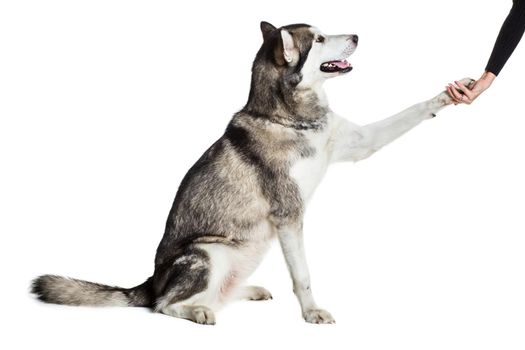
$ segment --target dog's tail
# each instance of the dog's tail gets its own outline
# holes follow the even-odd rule
[[[96,283],[53,275],[43,275],[32,280],[31,291],[42,301],[48,303],[77,306],[81,305],[92,306],[138,306],[151,307],[153,303],[152,283],[150,278],[140,285],[129,289],[104,285]]]

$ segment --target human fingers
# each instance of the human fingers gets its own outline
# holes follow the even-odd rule
[[[456,103],[462,103],[463,101],[463,95],[451,84],[450,83],[447,87],[447,90],[449,94],[453,99]]]
[[[470,100],[474,100],[476,96],[474,94],[472,90],[471,90],[462,83],[459,81],[455,81],[455,83],[461,90],[466,97]]]

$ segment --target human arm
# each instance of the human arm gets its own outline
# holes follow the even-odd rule
[[[470,104],[482,93],[489,88],[514,51],[525,31],[525,0],[513,0],[513,5],[509,13],[502,26],[495,43],[490,57],[483,74],[474,85],[472,89],[465,88],[456,83],[455,85],[449,84],[447,89],[455,104],[463,103]]]

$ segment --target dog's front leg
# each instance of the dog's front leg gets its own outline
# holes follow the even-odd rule
[[[343,119],[340,120],[334,133],[334,143],[332,161],[338,161],[350,160],[355,161],[365,159],[375,152],[393,141],[425,120],[434,117],[436,113],[451,102],[451,98],[445,91],[433,98],[427,101],[416,104],[389,118],[364,126],[357,126]],[[474,81],[468,78],[461,81],[467,86],[470,86]]]
[[[335,323],[334,319],[329,312],[319,308],[315,302],[311,288],[309,271],[306,260],[303,241],[302,224],[290,225],[278,229],[278,236],[280,243],[293,283],[293,290],[299,301],[301,308],[303,317],[307,322],[314,323]]]

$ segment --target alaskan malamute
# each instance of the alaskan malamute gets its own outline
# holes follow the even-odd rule
[[[364,126],[358,126],[335,114],[329,107],[323,86],[326,79],[347,74],[353,69],[346,59],[356,50],[358,35],[328,35],[307,24],[295,24],[277,28],[266,22],[261,22],[263,42],[254,60],[249,98],[244,108],[233,116],[222,137],[215,142],[191,168],[182,180],[167,220],[165,231],[156,253],[154,274],[141,285],[128,289],[51,275],[40,276],[33,281],[32,291],[44,302],[71,305],[120,306],[144,306],[158,312],[204,324],[215,324],[215,312],[227,302],[236,299],[262,300],[271,299],[271,294],[262,287],[244,285],[245,280],[258,266],[274,238],[279,240],[293,283],[293,290],[299,301],[304,319],[312,323],[334,323],[334,318],[314,302],[303,244],[302,230],[305,207],[328,167],[333,162],[362,160],[425,120],[431,118],[443,107],[451,102],[451,98],[444,92],[429,100],[415,105],[387,119]],[[462,83],[469,85],[474,81],[465,78]]]

